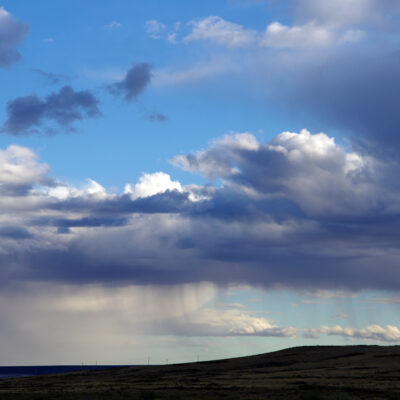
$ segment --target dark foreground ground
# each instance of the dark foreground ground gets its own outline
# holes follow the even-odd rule
[[[86,371],[57,375],[0,380],[0,399],[83,399],[87,400],[94,399],[131,399],[135,400],[166,399],[171,400],[188,399],[192,400],[203,399],[211,400],[216,399],[234,400],[239,399],[285,399],[316,400],[385,399],[400,400],[400,346],[381,347],[377,346],[315,346],[293,348],[277,352],[248,357],[209,362],[145,367],[130,367],[99,371]]]

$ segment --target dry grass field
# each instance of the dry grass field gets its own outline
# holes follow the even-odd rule
[[[312,400],[389,399],[396,400],[400,399],[400,346],[314,346],[292,348],[276,352],[246,357],[209,362],[143,367],[128,367],[109,370],[71,373],[67,374],[0,380],[0,399],[59,399],[111,400],[116,399],[171,399],[209,400],[218,399],[232,400],[241,399],[287,399]]]

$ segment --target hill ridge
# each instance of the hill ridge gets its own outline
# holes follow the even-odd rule
[[[124,367],[98,371],[83,371],[66,374],[5,380],[0,380],[0,399],[10,399],[53,399],[139,399],[225,399],[301,399],[327,400],[342,399],[389,399],[396,400],[400,398],[400,346],[357,345],[339,346],[301,346],[250,356],[199,362],[152,366]]]

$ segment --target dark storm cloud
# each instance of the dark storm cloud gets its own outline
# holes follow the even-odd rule
[[[0,67],[7,67],[19,60],[21,56],[16,47],[23,41],[29,30],[29,24],[20,22],[2,7],[0,7]]]
[[[128,194],[120,195],[112,199],[107,199],[100,201],[93,201],[79,197],[53,202],[49,207],[55,210],[66,212],[93,211],[100,215],[138,214],[137,213],[149,214],[158,213],[162,214],[169,213],[183,213],[190,205],[188,198],[188,193],[183,193],[172,190],[168,190],[163,193],[156,194],[145,198],[132,199]]]
[[[183,187],[160,173],[141,179],[137,185],[129,185],[125,194],[110,194],[98,184],[79,190],[61,185],[44,183],[48,169],[38,162],[33,152],[26,148],[14,147],[0,154],[9,164],[0,171],[0,176],[5,182],[10,180],[10,170],[21,183],[41,182],[39,189],[33,183],[24,195],[0,198],[4,226],[9,227],[2,234],[26,239],[17,248],[13,240],[1,241],[0,264],[3,282],[49,281],[78,284],[98,283],[106,285],[145,284],[170,285],[184,283],[209,281],[219,285],[240,284],[301,289],[346,289],[351,290],[374,289],[400,290],[398,239],[400,235],[400,189],[386,175],[394,166],[375,161],[373,157],[346,151],[325,134],[312,134],[304,129],[301,133],[284,132],[263,145],[248,133],[225,136],[211,144],[209,148],[197,153],[177,156],[172,162],[186,170],[201,174],[207,179],[220,180],[222,185],[191,186]],[[167,185],[159,194],[147,195],[160,189],[160,178]],[[15,154],[21,154],[16,165]],[[27,226],[32,237],[25,234]],[[165,189],[172,184],[175,190]]]
[[[333,56],[324,61],[316,60],[314,65],[305,65],[296,71],[282,92],[290,103],[312,115],[320,126],[328,124],[347,130],[352,135],[359,138],[365,138],[385,147],[398,146],[400,142],[398,131],[400,124],[400,114],[398,110],[398,99],[400,91],[400,51],[391,51],[372,50],[367,53],[360,51],[355,51]]]
[[[108,87],[111,93],[119,96],[123,96],[128,102],[136,99],[147,87],[150,83],[152,78],[151,65],[147,63],[135,63],[127,72],[124,78],[120,81],[113,84]]]
[[[26,229],[20,227],[12,226],[2,226],[4,227],[0,227],[0,237],[14,239],[18,240],[25,239],[29,239],[33,237]]]
[[[397,0],[357,0],[350,2],[343,0],[296,0],[291,3],[295,22],[291,28],[306,26],[312,24],[329,30],[334,35],[351,35],[358,31],[360,39],[345,45],[339,41],[336,45],[324,50],[316,49],[306,51],[299,49],[295,52],[289,50],[277,51],[271,57],[267,55],[267,61],[259,73],[259,79],[265,82],[266,93],[270,95],[271,105],[281,105],[286,114],[289,105],[300,120],[318,129],[326,130],[333,127],[358,140],[370,142],[379,148],[374,151],[386,153],[389,149],[393,154],[393,145],[397,150],[400,143],[397,132],[400,121],[397,105],[400,88],[400,53],[396,45],[400,33],[398,26],[400,6]]]
[[[43,217],[33,219],[30,224],[34,226],[52,226],[60,228],[87,227],[115,227],[122,226],[126,225],[128,221],[126,217],[100,217],[94,216],[96,217],[87,217],[76,219],[59,218]]]
[[[247,284],[266,287],[283,287],[310,289],[314,288],[359,290],[372,289],[400,290],[400,277],[398,273],[399,254],[375,254],[366,248],[357,248],[360,244],[346,246],[335,243],[337,237],[327,241],[309,242],[301,238],[301,233],[293,237],[285,243],[276,240],[235,237],[225,231],[225,238],[219,237],[221,227],[211,224],[207,230],[197,233],[192,232],[193,246],[178,248],[175,241],[177,232],[171,233],[166,238],[166,232],[150,233],[143,242],[140,237],[144,233],[139,230],[129,229],[111,234],[77,238],[62,249],[34,249],[27,251],[22,250],[16,255],[1,255],[0,264],[15,266],[4,279],[65,282],[77,284],[102,283],[106,285],[134,284],[157,284],[166,285],[183,283],[208,281],[223,285],[234,283]],[[202,228],[200,224],[192,228]],[[131,248],[126,248],[129,242]]]
[[[57,124],[63,131],[72,129],[71,124],[77,120],[81,120],[85,117],[97,117],[101,115],[98,106],[99,100],[89,91],[76,91],[69,86],[65,86],[57,92],[51,93],[43,99],[35,94],[16,98],[7,102],[7,119],[4,123],[2,132],[11,134],[16,136],[20,136],[39,132],[39,128],[43,127],[46,132],[50,133],[54,133],[55,129],[51,127],[45,126],[46,122],[52,122]]]
[[[291,0],[291,4],[295,18],[300,22],[305,23],[311,21],[321,24],[352,25],[358,26],[367,23],[376,25],[382,29],[388,29],[385,25],[394,17],[396,13],[400,12],[400,6],[398,0],[355,0],[351,1],[345,0],[327,0],[323,1],[315,0]]]

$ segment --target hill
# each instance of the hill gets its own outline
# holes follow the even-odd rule
[[[223,399],[227,400],[246,399],[297,399],[301,400],[400,399],[400,346],[314,346],[292,348],[276,352],[246,357],[206,362],[158,366],[128,367],[98,371],[85,371],[66,374],[4,380],[0,380],[0,399],[105,399],[149,399],[192,399]]]

